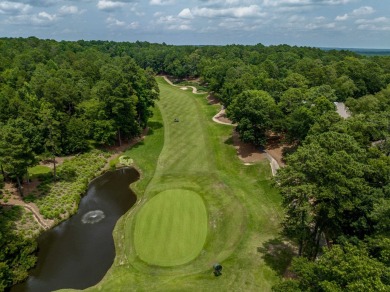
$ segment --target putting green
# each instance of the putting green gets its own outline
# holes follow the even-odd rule
[[[151,199],[137,214],[134,235],[134,243],[137,254],[141,259],[149,264],[161,266],[174,266],[184,264],[192,260],[197,257],[202,249],[206,239],[207,233],[207,215],[206,208],[201,197],[196,193],[192,191],[181,189],[172,189],[160,193]]]

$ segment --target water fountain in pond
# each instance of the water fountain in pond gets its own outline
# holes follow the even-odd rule
[[[90,211],[83,215],[82,219],[80,220],[85,224],[93,224],[98,222],[105,218],[105,215],[103,211],[99,210],[93,210],[95,211]]]

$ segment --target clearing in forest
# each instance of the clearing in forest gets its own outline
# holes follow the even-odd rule
[[[113,265],[101,282],[88,290],[115,291],[139,290],[168,291],[174,290],[219,291],[269,291],[272,285],[278,278],[275,272],[265,263],[264,255],[261,251],[267,241],[278,235],[281,214],[280,196],[270,183],[271,172],[267,161],[248,166],[244,166],[237,157],[235,148],[231,144],[232,127],[215,124],[211,119],[218,110],[217,106],[208,104],[206,95],[195,94],[170,85],[159,76],[160,99],[149,123],[150,131],[143,141],[125,153],[140,168],[141,180],[132,185],[138,196],[137,203],[118,223],[114,231],[114,236],[116,247],[116,257]],[[222,277],[214,277],[212,267],[217,262],[223,265]]]

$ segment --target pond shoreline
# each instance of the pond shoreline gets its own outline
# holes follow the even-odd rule
[[[27,212],[31,212],[36,221],[41,228],[37,236],[41,234],[45,231],[53,228],[62,222],[67,220],[78,211],[78,206],[75,213],[68,214],[59,220],[47,219],[41,214],[37,205],[33,202],[24,202],[25,197],[37,190],[37,187],[41,182],[37,180],[35,181],[31,181],[27,184],[26,191],[23,197],[21,197],[16,187],[12,187],[9,183],[6,188],[11,192],[11,199],[6,202],[2,199],[0,199],[0,205],[9,207],[16,206],[23,207]],[[112,147],[106,150],[113,152],[106,160],[105,165],[96,172],[91,180],[88,181],[84,193],[85,193],[90,183],[94,180],[108,171],[121,168],[127,166],[121,166],[113,168],[110,164],[111,162],[116,160],[121,154],[143,140],[149,129],[145,128],[140,137],[135,137],[130,141],[119,146]],[[57,157],[58,162],[57,166],[59,166],[69,157]],[[139,173],[140,171],[133,164],[132,167],[136,168]],[[68,158],[73,158],[76,156],[71,156]],[[84,195],[80,195],[81,199]]]
[[[113,170],[109,170],[89,182],[87,191],[80,202],[77,212],[67,220],[63,221],[53,228],[41,234],[37,239],[39,246],[37,265],[29,273],[29,277],[23,282],[12,287],[11,291],[50,291],[67,288],[82,289],[89,287],[100,281],[114,261],[115,255],[114,241],[112,233],[120,217],[133,207],[137,200],[137,196],[129,186],[140,178],[139,172],[133,167],[124,167]],[[98,221],[86,222],[84,216],[97,211],[102,215]]]

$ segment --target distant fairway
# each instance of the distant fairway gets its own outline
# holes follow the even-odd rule
[[[192,260],[200,253],[206,239],[207,231],[207,215],[205,206],[200,196],[194,192],[186,190],[177,189],[164,191],[151,199],[140,211],[137,216],[136,221],[134,237],[135,248],[140,258],[150,264],[164,266],[171,266],[183,264]]]
[[[269,291],[278,278],[275,272],[265,260],[264,245],[278,234],[282,216],[279,193],[272,187],[270,166],[267,162],[246,166],[237,158],[236,149],[231,145],[232,127],[216,124],[211,118],[220,110],[220,106],[207,104],[206,95],[195,94],[170,85],[161,77],[156,77],[160,90],[160,96],[152,118],[148,123],[150,130],[144,141],[136,145],[124,154],[131,158],[141,174],[141,179],[132,186],[138,197],[137,203],[118,222],[113,233],[115,242],[116,257],[112,266],[102,281],[87,291]],[[212,265],[217,262],[223,265],[223,275],[218,277],[213,276]]]

